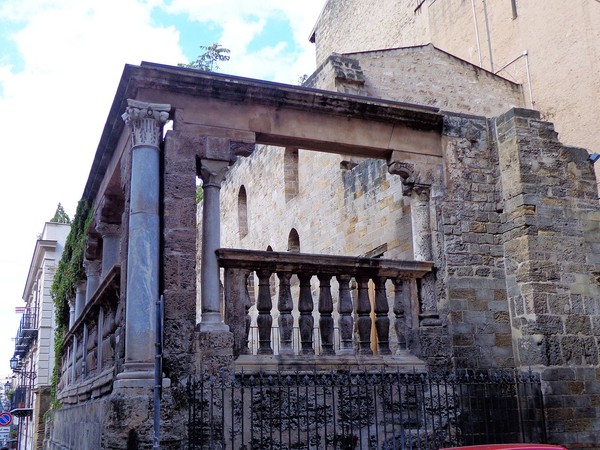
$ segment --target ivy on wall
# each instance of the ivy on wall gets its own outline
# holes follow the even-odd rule
[[[74,299],[77,284],[86,279],[83,263],[86,245],[86,239],[93,217],[93,211],[88,201],[80,200],[72,223],[70,232],[66,240],[62,256],[57,268],[51,288],[51,294],[54,303],[55,325],[56,323],[54,344],[55,348],[55,362],[52,376],[51,387],[53,405],[58,406],[56,399],[56,387],[60,378],[64,335],[68,331],[70,311],[69,300]]]

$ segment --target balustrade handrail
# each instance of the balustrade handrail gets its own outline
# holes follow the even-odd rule
[[[253,270],[268,270],[275,272],[293,271],[295,273],[332,274],[345,273],[353,276],[357,275],[387,277],[396,277],[399,273],[408,278],[420,278],[432,271],[433,263],[426,261],[395,260],[389,259],[334,255],[267,251],[220,248],[216,252],[220,266],[224,268],[235,268]]]
[[[225,320],[234,334],[234,355],[248,354],[250,323],[255,320],[258,331],[257,355],[273,355],[275,348],[279,348],[279,355],[372,355],[374,351],[381,355],[390,355],[390,326],[392,322],[398,344],[397,351],[406,348],[406,331],[417,323],[416,312],[425,317],[433,316],[434,310],[429,315],[423,308],[423,293],[433,291],[423,288],[423,281],[430,288],[433,275],[433,263],[361,257],[249,250],[221,248],[215,251],[219,264],[225,271]],[[253,271],[258,279],[254,318],[251,318],[251,302],[248,287]],[[388,279],[394,284],[393,305],[389,302],[386,285]],[[294,344],[292,333],[296,322],[300,332],[299,346]],[[276,343],[270,332],[277,321],[279,331]],[[338,300],[334,300],[331,281],[336,281]],[[339,334],[340,349],[334,347],[336,329]],[[318,295],[311,284],[314,276],[318,281]],[[293,274],[298,277],[293,292],[291,282]],[[319,337],[312,331],[318,323]],[[372,332],[376,330],[376,340],[372,341]],[[278,283],[278,291],[274,290],[273,282]],[[355,324],[359,336],[354,336]],[[277,274],[278,282],[271,278]],[[371,285],[374,298],[370,298]],[[414,304],[411,292],[415,293]],[[394,320],[389,320],[393,312]]]

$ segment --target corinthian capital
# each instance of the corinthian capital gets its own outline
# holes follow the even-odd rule
[[[161,134],[162,127],[169,117],[169,113],[171,108],[170,104],[156,104],[143,102],[131,99],[128,99],[128,107],[122,117],[130,128],[132,132],[132,142],[133,146],[142,145],[158,146]]]

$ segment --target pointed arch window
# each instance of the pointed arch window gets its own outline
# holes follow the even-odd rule
[[[284,154],[284,180],[285,198],[286,202],[297,196],[299,191],[298,164],[299,166],[298,157],[298,148],[286,147]]]
[[[299,235],[296,229],[292,228],[290,231],[288,238],[288,252],[300,253],[300,240]]]
[[[248,233],[248,226],[247,203],[247,196],[245,187],[242,185],[240,188],[238,196],[238,219],[239,233],[240,239],[244,238]]]

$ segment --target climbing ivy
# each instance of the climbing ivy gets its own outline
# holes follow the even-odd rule
[[[81,200],[78,204],[76,212],[72,222],[70,232],[66,240],[62,256],[57,268],[51,288],[51,294],[54,304],[55,322],[56,326],[54,343],[55,351],[55,361],[51,383],[52,399],[54,406],[59,406],[56,397],[56,389],[61,371],[64,336],[68,329],[69,323],[69,300],[74,298],[77,284],[86,279],[83,263],[86,243],[86,238],[93,216],[93,212],[88,201]]]

